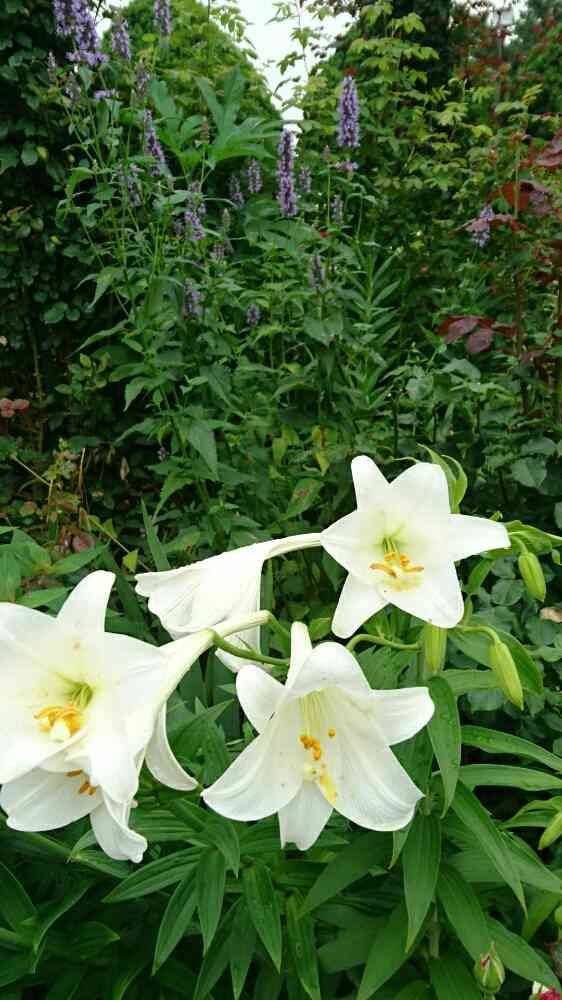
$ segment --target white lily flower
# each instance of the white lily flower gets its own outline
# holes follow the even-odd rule
[[[88,814],[101,847],[112,857],[139,859],[145,841],[127,829],[128,816],[138,785],[138,773],[143,760],[157,779],[177,790],[192,790],[198,783],[183,771],[171,752],[166,733],[166,701],[183,675],[213,641],[212,630],[205,630],[159,648],[129,637],[104,632],[105,614],[114,575],[100,570],[85,577],[71,593],[56,618],[13,603],[0,604],[0,666],[4,693],[0,708],[0,804],[8,812],[8,825],[21,830],[55,829]],[[264,614],[222,624],[223,635],[260,621]]]
[[[203,792],[204,801],[216,812],[236,820],[257,820],[278,812],[282,844],[293,842],[303,851],[317,840],[333,809],[360,826],[379,831],[402,829],[412,818],[417,801],[423,797],[389,747],[411,737],[426,725],[433,713],[433,704],[426,687],[373,692],[353,655],[341,645],[327,641],[313,649],[306,627],[298,622],[292,626],[291,667],[284,686],[258,667],[247,665],[236,676],[237,693],[245,713],[259,735],[212,786]]]
[[[321,545],[320,534],[315,533],[256,543],[222,553],[178,569],[162,572],[138,574],[136,590],[141,595],[147,597],[149,610],[159,618],[163,626],[174,639],[207,628],[219,630],[219,626],[228,619],[245,616],[257,612],[260,606],[261,575],[264,563],[267,559],[293,551]],[[260,651],[259,626],[242,634],[230,634],[229,642],[242,648]],[[219,650],[216,655],[235,673],[245,664],[244,660]]]
[[[451,513],[446,477],[441,467],[428,463],[419,463],[409,468],[389,483],[372,460],[364,455],[352,461],[352,472],[358,509],[334,523],[321,534],[323,548],[349,572],[333,620],[333,632],[340,637],[347,638],[366,620],[389,603],[431,624],[444,628],[455,627],[463,617],[463,601],[455,566],[455,561],[492,549],[510,547],[507,529],[501,524],[487,519]]]

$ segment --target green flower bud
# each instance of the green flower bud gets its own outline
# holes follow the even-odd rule
[[[546,593],[546,584],[540,561],[534,553],[526,550],[520,554],[518,561],[518,566],[521,577],[530,595],[540,602],[544,601]]]
[[[447,630],[427,623],[424,627],[422,633],[422,659],[425,675],[429,676],[437,674],[441,671],[444,665],[447,642]]]
[[[562,811],[555,814],[553,818],[547,826],[544,831],[539,842],[539,849],[543,849],[549,846],[557,840],[562,834]]]
[[[474,975],[478,984],[485,992],[493,995],[498,992],[505,980],[505,968],[500,958],[497,953],[494,943],[491,944],[490,951],[479,957],[474,966]]]
[[[516,666],[508,646],[497,638],[491,645],[489,652],[490,665],[506,698],[519,708],[523,708],[524,703],[522,686]]]

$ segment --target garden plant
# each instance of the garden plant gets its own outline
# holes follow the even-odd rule
[[[302,115],[297,124],[267,91],[236,3],[154,0],[105,7],[86,0],[5,0],[0,13],[0,280],[4,302],[0,357],[0,1000],[307,1000],[480,1000],[562,998],[562,590],[562,117],[558,6],[530,2],[508,34],[491,3],[299,0],[275,5],[274,19],[292,23],[294,50],[283,58],[283,73],[305,63],[308,73],[293,95]],[[333,45],[325,45],[323,19],[344,11],[349,21]],[[303,10],[319,17],[318,31],[302,20]]]

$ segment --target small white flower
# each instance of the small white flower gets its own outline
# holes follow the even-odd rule
[[[389,691],[372,691],[353,655],[340,644],[326,642],[313,649],[305,625],[293,624],[290,669],[284,686],[258,667],[247,665],[236,675],[237,694],[247,717],[260,734],[239,756],[220,779],[202,794],[209,807],[234,820],[256,820],[278,812],[282,844],[292,841],[303,851],[315,842],[334,809],[360,826],[379,831],[397,830],[410,822],[421,795],[389,747],[411,737],[427,724],[433,713],[433,704],[426,687]]]
[[[13,603],[0,604],[0,672],[3,695],[0,709],[0,804],[8,814],[8,826],[22,830],[56,829],[88,814],[101,847],[112,857],[140,860],[146,842],[127,828],[128,817],[138,785],[138,773],[144,759],[155,777],[175,789],[192,790],[198,783],[183,771],[173,756],[166,736],[166,701],[185,672],[213,641],[210,629],[159,648],[126,636],[104,632],[106,606],[114,579],[113,574],[100,571],[85,577],[69,596],[56,618]]]
[[[509,535],[503,525],[487,519],[451,513],[446,477],[439,466],[428,463],[417,463],[389,483],[371,459],[361,455],[352,461],[352,471],[358,509],[336,522],[321,534],[323,548],[349,572],[334,616],[333,632],[340,637],[349,637],[366,620],[389,603],[429,623],[444,628],[456,626],[463,616],[463,601],[455,566],[456,561],[490,549],[510,547]]]
[[[211,628],[219,630],[222,623],[231,618],[242,617],[257,612],[260,606],[261,574],[265,560],[291,551],[320,545],[320,534],[309,534],[252,544],[220,554],[178,569],[164,572],[138,574],[136,591],[147,598],[149,610],[159,618],[163,626],[174,639],[202,629]],[[244,649],[259,650],[259,628],[228,636],[229,642]],[[217,651],[218,657],[233,671],[238,671],[245,661],[222,651]]]

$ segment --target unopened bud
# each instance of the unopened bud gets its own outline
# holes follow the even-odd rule
[[[547,987],[538,982],[534,982],[531,999],[537,998],[537,1000],[562,1000],[562,996],[559,992],[552,988]]]
[[[505,980],[505,968],[497,952],[494,944],[492,943],[490,950],[479,958],[474,965],[474,976],[479,986],[487,993],[492,995],[499,991]]]
[[[522,685],[513,657],[507,645],[497,638],[490,646],[489,655],[490,665],[506,698],[522,710],[524,703]]]
[[[540,602],[544,601],[546,593],[546,584],[543,571],[539,560],[535,554],[526,550],[519,555],[518,562],[518,566],[521,577],[530,595]]]
[[[437,674],[441,671],[444,665],[447,643],[447,630],[428,623],[424,626],[422,633],[422,657],[425,676],[429,676]]]
[[[545,849],[556,841],[562,834],[562,811],[555,814],[553,818],[544,830],[539,842],[539,849]]]

